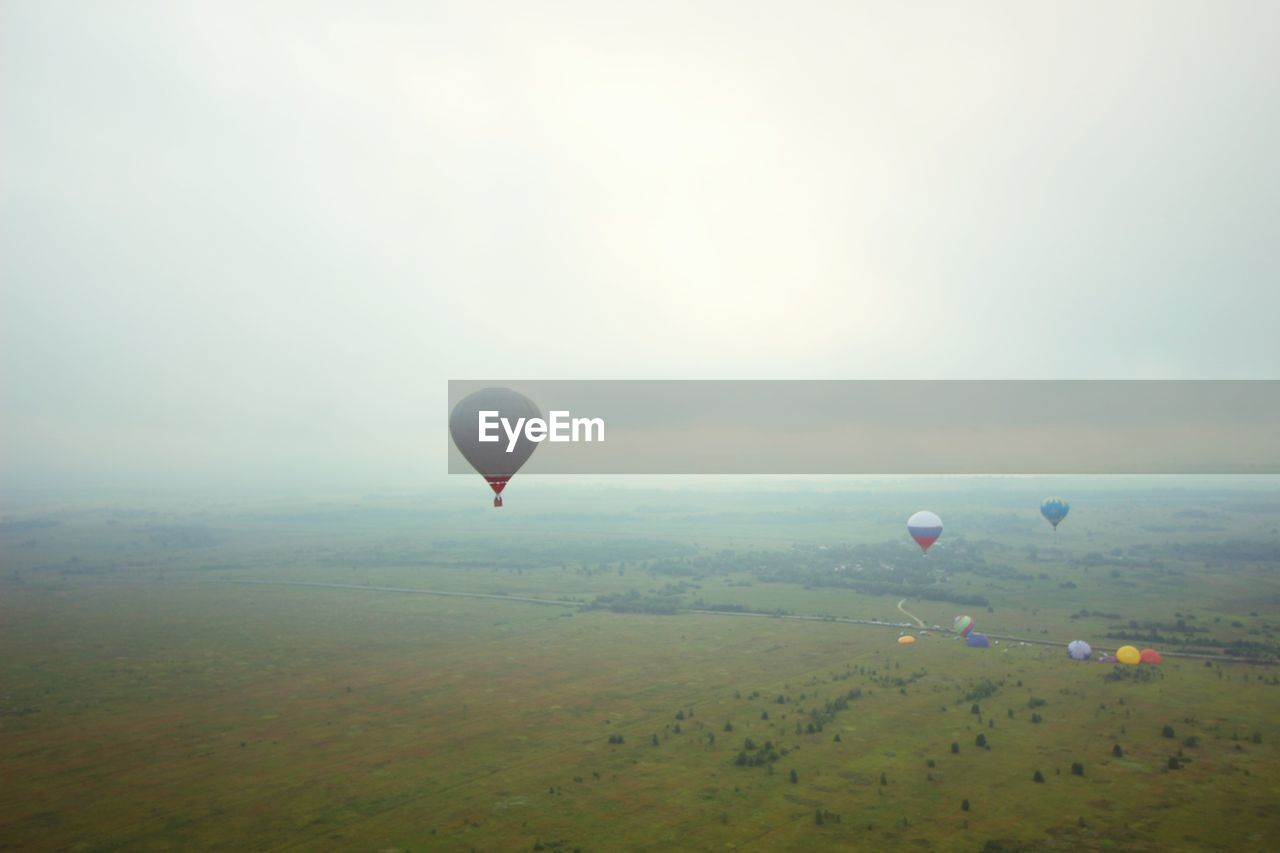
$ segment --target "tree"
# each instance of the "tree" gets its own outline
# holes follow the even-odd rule
[[[834,737],[834,742],[841,742],[841,737],[839,733],[837,733]]]
[[[971,706],[970,713],[975,715],[980,714],[980,709],[979,704],[973,703]]]
[[[798,775],[796,770],[792,769],[790,772],[790,783],[794,784],[798,783]]]
[[[1174,730],[1170,725],[1165,725],[1162,730],[1162,736],[1166,738],[1174,738],[1175,734]]]
[[[1084,775],[1084,771],[1083,764],[1079,762],[1073,762],[1071,766],[1071,772],[1073,775],[1082,776]]]
[[[975,743],[977,747],[983,748],[987,747],[987,740],[985,734],[979,733],[976,738]]]
[[[724,726],[723,731],[728,732],[733,732],[733,727],[731,721],[726,721]]]
[[[814,818],[816,825],[820,826],[824,824],[824,820],[823,815],[821,809],[815,809]]]
[[[887,785],[887,776],[883,771],[880,776],[880,785],[884,786]]]
[[[962,800],[961,809],[966,812],[970,811],[970,801],[967,799]]]
[[[1112,753],[1114,757],[1119,758],[1123,757],[1124,753],[1120,745],[1118,743],[1113,746]]]
[[[767,720],[769,719],[769,715],[767,710],[763,710],[761,714],[761,720]]]
[[[673,729],[673,733],[674,733],[678,734],[682,732],[682,730],[679,724],[680,723],[676,723]]]
[[[1173,770],[1178,770],[1181,766],[1177,757],[1175,756],[1170,756],[1168,760],[1168,769]]]
[[[1033,776],[1033,782],[1040,783],[1044,783],[1045,779],[1040,770],[1036,770]]]
[[[675,718],[676,720],[681,721],[685,719],[685,715],[683,711],[684,710],[680,710],[676,713]]]
[[[953,754],[959,754],[960,748],[958,742],[952,742],[950,749]]]

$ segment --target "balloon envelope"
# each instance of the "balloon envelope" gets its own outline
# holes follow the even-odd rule
[[[510,440],[501,425],[489,433],[498,435],[498,442],[480,442],[479,415],[480,411],[497,412],[497,418],[505,418],[513,427],[519,419],[542,418],[539,409],[529,398],[509,388],[489,387],[471,394],[457,403],[450,414],[449,427],[452,440],[466,460],[487,480],[495,495],[500,495],[509,480],[523,465],[537,447],[537,443],[528,439],[522,428],[509,453]]]
[[[1077,660],[1086,660],[1090,658],[1092,653],[1091,646],[1086,642],[1082,640],[1076,640],[1069,643],[1067,647],[1067,653],[1070,658]]]
[[[1130,645],[1126,645],[1118,649],[1115,656],[1118,662],[1127,665],[1135,665],[1139,663],[1141,659],[1140,651],[1135,647]]]
[[[1112,655],[1103,655],[1098,658],[1099,662],[1108,663],[1114,663],[1118,662],[1116,656]]]
[[[962,615],[957,617],[954,623],[954,630],[963,636],[967,636],[973,629],[974,625],[972,618],[966,615]]]
[[[943,527],[939,516],[929,511],[920,511],[913,514],[908,520],[908,532],[924,553],[940,537]]]
[[[1052,497],[1044,500],[1041,505],[1040,509],[1042,514],[1052,525],[1055,529],[1062,520],[1068,515],[1070,508],[1069,503],[1061,498],[1057,497]]]
[[[916,643],[916,637],[909,635],[898,637],[898,643],[902,645],[907,645]]]
[[[1149,664],[1156,665],[1161,663],[1162,657],[1159,652],[1153,649],[1147,648],[1140,651],[1140,661],[1145,664]]]
[[[990,644],[987,636],[979,633],[975,633],[969,635],[966,641],[968,646],[976,648],[988,648]]]

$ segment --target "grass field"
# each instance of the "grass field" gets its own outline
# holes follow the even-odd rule
[[[1280,623],[1280,493],[1269,486],[1076,484],[1072,514],[1057,534],[1037,518],[1038,485],[945,483],[936,487],[698,494],[604,490],[587,504],[563,489],[495,513],[407,497],[181,505],[10,505],[3,516],[0,585],[0,845],[14,849],[287,849],[426,850],[777,849],[1267,849],[1280,828],[1279,673],[1271,666],[1173,659],[1139,671],[1068,661],[1059,649],[1005,643],[980,652],[940,632],[900,648],[895,628],[687,612],[700,603],[756,611],[900,620],[898,587],[915,590],[906,607],[932,625],[971,611],[981,630],[1116,648],[1115,630],[1168,636],[1171,649],[1245,650],[1261,661],[1276,659],[1272,628]],[[564,600],[561,606],[341,588],[245,584],[261,580],[430,589]],[[927,558],[911,552],[900,521],[922,505],[942,514],[948,531]],[[978,595],[986,606],[959,605],[946,597]],[[674,613],[643,612],[675,601]]]

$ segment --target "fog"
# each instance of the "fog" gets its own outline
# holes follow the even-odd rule
[[[1266,3],[935,4],[686,5],[344,4],[58,3],[8,2],[0,13],[0,223],[6,243],[0,255],[0,473],[7,488],[350,489],[443,485],[446,380],[454,378],[1272,378],[1280,349],[1273,327],[1277,309],[1280,101],[1280,11]]]

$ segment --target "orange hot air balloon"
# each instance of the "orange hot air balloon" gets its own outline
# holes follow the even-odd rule
[[[910,635],[906,635],[898,638],[898,643],[901,645],[908,645],[916,643],[916,638]]]
[[[1139,651],[1135,646],[1127,645],[1118,649],[1116,653],[1116,658],[1119,663],[1130,665],[1137,665],[1141,659],[1141,655]]]
[[[1150,648],[1140,651],[1140,659],[1141,663],[1148,664],[1157,665],[1161,663],[1162,657],[1159,652]]]

